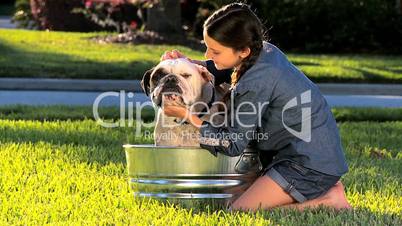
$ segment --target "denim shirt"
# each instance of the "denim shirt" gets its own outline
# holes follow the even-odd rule
[[[205,120],[200,129],[200,146],[214,153],[218,152],[230,156],[239,156],[247,146],[262,151],[277,151],[276,160],[287,159],[297,162],[308,168],[331,175],[340,176],[349,171],[344,155],[336,122],[328,104],[316,85],[309,80],[302,72],[295,67],[279,49],[270,43],[264,42],[262,50],[255,64],[246,71],[232,90],[229,110],[228,123],[222,126],[215,126]],[[218,81],[227,81],[231,78],[219,78],[223,76],[228,77],[230,71],[222,72],[214,69],[213,62],[209,61],[206,68],[216,76]]]

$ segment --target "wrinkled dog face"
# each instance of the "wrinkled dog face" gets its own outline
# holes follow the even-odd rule
[[[192,63],[186,59],[180,58],[181,59],[165,60],[161,62],[156,66],[145,73],[141,82],[142,87],[147,96],[150,96],[152,101],[156,106],[161,107],[163,97],[169,98],[177,103],[177,104],[191,106],[194,102],[201,101],[206,98],[204,93],[212,93],[213,84],[205,81],[204,77],[210,75],[208,71],[200,68],[201,66]]]

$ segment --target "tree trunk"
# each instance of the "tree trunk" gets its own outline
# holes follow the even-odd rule
[[[153,7],[148,9],[147,16],[147,30],[151,30],[160,33],[178,34],[180,35],[182,34],[181,21],[181,17],[180,0],[160,0],[160,2]]]
[[[396,9],[399,14],[402,14],[402,0],[396,0]]]

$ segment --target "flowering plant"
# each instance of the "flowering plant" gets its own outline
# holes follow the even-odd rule
[[[158,0],[83,0],[84,8],[76,8],[72,11],[75,13],[81,13],[83,14],[92,21],[104,28],[111,28],[119,33],[132,31],[138,29],[143,30],[145,26],[145,19],[143,9],[153,7],[153,5],[159,2]]]

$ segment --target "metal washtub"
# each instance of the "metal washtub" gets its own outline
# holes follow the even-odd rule
[[[129,176],[129,182],[133,190],[136,197],[149,197],[180,204],[187,206],[202,205],[223,206],[236,198],[249,187],[256,178],[262,167],[256,152],[245,151],[242,156],[232,157],[226,156],[218,153],[216,157],[206,150],[194,147],[163,147],[151,145],[124,145]]]

